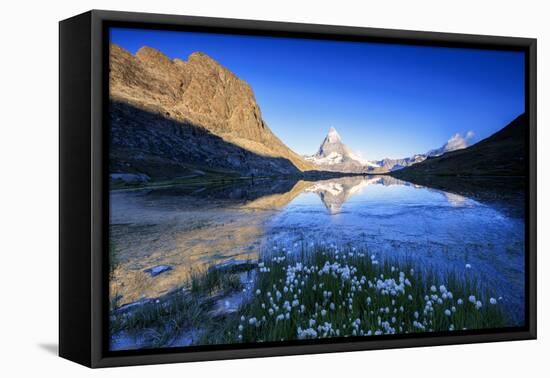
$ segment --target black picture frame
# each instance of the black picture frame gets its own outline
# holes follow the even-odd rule
[[[60,172],[59,213],[59,356],[90,367],[102,367],[289,355],[488,342],[536,339],[536,39],[336,26],[153,14],[93,10],[60,22],[59,82]],[[526,326],[522,328],[468,331],[439,334],[380,336],[361,338],[338,339],[325,342],[273,343],[211,347],[176,348],[142,351],[108,352],[106,335],[107,324],[108,252],[108,124],[107,120],[108,96],[108,28],[113,26],[171,30],[185,30],[337,40],[393,43],[438,46],[523,51],[526,58],[525,96],[528,121],[527,135],[529,164],[527,185],[526,224]]]

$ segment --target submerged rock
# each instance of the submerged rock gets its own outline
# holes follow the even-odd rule
[[[172,267],[167,265],[160,265],[158,266],[157,266],[150,268],[144,270],[145,273],[148,273],[152,276],[150,277],[154,277],[165,272],[172,270]]]
[[[130,312],[140,307],[153,301],[153,299],[145,298],[144,298],[137,301],[125,304],[111,311],[111,314],[115,315],[116,314],[121,314]]]
[[[257,262],[253,262],[245,260],[230,260],[223,263],[211,266],[208,270],[214,270],[226,273],[231,273],[244,272],[249,271],[257,267]]]

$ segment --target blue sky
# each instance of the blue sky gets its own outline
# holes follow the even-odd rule
[[[474,134],[473,143],[499,130],[524,111],[524,53],[514,52],[315,40],[131,29],[111,29],[111,41],[134,53],[144,45],[158,49],[171,58],[186,59],[192,52],[201,51],[212,57],[251,85],[265,120],[269,126],[287,145],[300,154],[314,154],[331,126],[335,127],[346,144],[364,158],[375,159],[386,157],[401,158],[439,147],[457,133],[464,135],[471,130]]]

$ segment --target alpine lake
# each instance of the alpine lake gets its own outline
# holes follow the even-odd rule
[[[525,281],[525,229],[524,198],[513,179],[494,178],[480,184],[473,178],[456,190],[450,185],[420,185],[387,175],[344,177],[314,181],[295,179],[245,179],[232,182],[186,184],[110,190],[110,209],[111,273],[110,285],[111,350],[273,341],[327,337],[353,337],[433,331],[461,331],[482,328],[520,326],[524,323]]]

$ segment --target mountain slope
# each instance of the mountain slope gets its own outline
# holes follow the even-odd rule
[[[425,154],[427,158],[428,157],[439,156],[445,153],[457,150],[463,149],[469,146],[471,140],[474,136],[473,131],[469,131],[463,136],[457,133],[450,138],[444,145],[439,148],[429,151]]]
[[[403,158],[399,159],[385,158],[381,160],[374,162],[380,167],[376,169],[372,169],[373,173],[385,173],[395,171],[412,165],[420,162],[426,159],[426,154],[418,154],[411,157]]]
[[[144,46],[134,55],[114,44],[110,46],[110,97],[113,103],[127,105],[151,115],[157,115],[169,122],[177,122],[182,128],[192,124],[197,129],[193,142],[201,143],[197,138],[205,132],[218,137],[228,144],[236,146],[257,156],[273,159],[269,164],[265,164],[260,168],[277,173],[284,173],[288,171],[286,164],[280,170],[277,161],[289,162],[299,171],[311,170],[312,166],[278,139],[263,120],[252,90],[248,84],[205,54],[196,52],[190,55],[187,61],[176,59],[172,60],[157,50]],[[226,159],[225,150],[213,151],[212,158]],[[130,119],[116,119],[117,127],[125,127],[124,122],[132,123],[130,111]],[[234,165],[234,170],[243,173],[249,173],[242,165]],[[177,150],[182,146],[175,144],[171,147]],[[129,140],[129,145],[135,144],[136,140]],[[133,139],[132,133],[127,133],[128,138]],[[120,140],[121,146],[124,150],[124,140]],[[156,151],[150,151],[154,156]],[[156,143],[151,139],[150,144]]]
[[[525,157],[526,147],[525,131],[527,120],[526,115],[522,114],[501,130],[489,137],[469,147],[451,152],[435,157],[429,157],[425,161],[403,169],[394,173],[395,176],[405,178],[420,175],[459,176],[524,176],[526,167]]]

